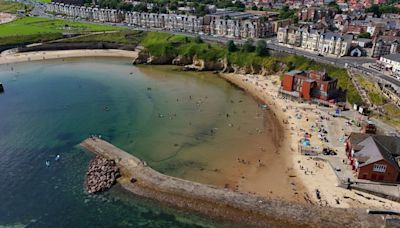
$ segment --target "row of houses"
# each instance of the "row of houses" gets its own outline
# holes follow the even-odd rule
[[[46,11],[56,14],[66,15],[68,16],[77,18],[77,17],[95,21],[105,22],[109,22],[118,23],[123,21],[124,17],[124,13],[121,11],[113,9],[102,9],[75,5],[71,5],[60,3],[53,3],[46,5]]]
[[[277,34],[277,39],[279,43],[286,44],[297,47],[324,55],[329,55],[339,57],[347,55],[350,49],[353,38],[351,35],[342,35],[337,33],[314,29],[289,26],[279,28]]]
[[[131,26],[146,28],[155,28],[172,31],[176,31],[194,33],[198,34],[202,33],[210,35],[221,36],[240,39],[255,38],[261,38],[272,34],[274,25],[264,17],[244,12],[220,12],[202,17],[178,14],[167,14],[136,12],[128,12],[112,9],[104,9],[56,3],[47,4],[46,10],[51,13],[65,15],[70,17],[86,19],[92,21],[119,23],[125,23]]]

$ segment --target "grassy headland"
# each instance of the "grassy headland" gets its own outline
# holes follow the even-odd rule
[[[33,17],[24,17],[9,23],[0,25],[0,37],[30,35],[38,34],[43,33],[84,33],[89,32],[102,31],[121,30],[121,28],[107,25],[102,25],[86,23],[60,19],[53,19]]]
[[[23,17],[9,23],[3,24],[0,25],[0,45],[7,45],[31,43],[48,41],[57,39],[62,38],[62,34],[64,33],[83,34],[93,32],[107,31],[118,30],[122,29],[117,27],[106,25],[101,25],[86,23],[77,22],[68,20],[58,19],[52,19],[32,17]]]
[[[67,39],[63,40],[66,42],[106,42],[122,44],[129,45],[138,45],[141,41],[141,40],[145,33],[141,31],[137,31],[125,30],[123,31],[114,32],[98,33],[85,35],[74,37]]]
[[[31,10],[32,8],[32,6],[21,3],[16,2],[12,2],[8,1],[0,0],[0,12],[7,13],[15,14],[19,10],[24,10],[27,12]]]

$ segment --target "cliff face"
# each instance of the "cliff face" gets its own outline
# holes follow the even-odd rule
[[[185,70],[202,71],[217,71],[223,73],[253,74],[267,75],[274,73],[272,69],[266,69],[265,67],[257,66],[240,66],[233,64],[229,63],[227,58],[222,58],[215,60],[208,60],[202,59],[197,56],[184,56],[180,55],[174,56],[168,55],[158,56],[154,56],[150,54],[147,50],[143,49],[139,51],[138,57],[133,60],[133,64],[145,64],[168,65],[176,65],[183,66]]]

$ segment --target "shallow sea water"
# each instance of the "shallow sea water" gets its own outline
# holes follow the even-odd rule
[[[109,58],[80,58],[4,65],[0,65],[0,79],[6,90],[0,97],[0,225],[19,225],[35,227],[104,227],[131,226],[159,227],[212,226],[225,224],[183,212],[163,207],[154,202],[133,196],[117,186],[110,191],[93,197],[84,193],[83,186],[85,172],[89,161],[94,156],[76,146],[91,134],[98,134],[115,145],[147,161],[152,167],[167,174],[211,184],[225,178],[212,170],[225,168],[227,156],[231,159],[237,154],[238,147],[247,143],[252,131],[263,124],[263,117],[256,114],[261,111],[256,102],[242,91],[211,74],[179,72],[169,67],[133,67],[129,59]],[[53,160],[58,153],[62,158],[58,161]],[[45,160],[50,160],[50,166],[46,167]]]

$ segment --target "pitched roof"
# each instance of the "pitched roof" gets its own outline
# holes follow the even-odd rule
[[[384,160],[388,162],[393,165],[396,169],[400,170],[398,162],[396,158],[400,156],[400,138],[395,136],[376,135],[372,135],[360,133],[352,133],[349,138],[354,150],[358,150],[354,155],[360,163],[360,167],[368,165],[381,160]]]
[[[383,58],[388,59],[394,61],[400,62],[400,53],[392,53],[394,54],[390,54],[388,55],[382,56]]]

